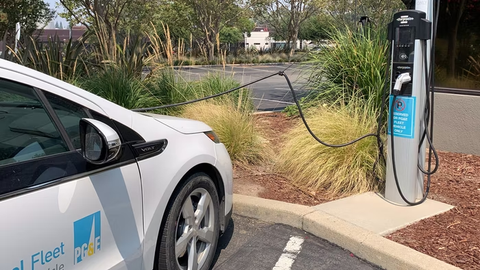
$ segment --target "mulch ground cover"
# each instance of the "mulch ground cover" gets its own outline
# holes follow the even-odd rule
[[[480,156],[446,152],[439,152],[440,167],[437,173],[432,176],[431,188],[429,198],[456,206],[452,210],[440,215],[423,220],[387,236],[387,238],[431,256],[464,269],[480,269]],[[242,191],[248,195],[255,195],[264,198],[306,205],[314,205],[340,198],[341,197],[329,195],[327,191],[316,191],[306,190],[291,184],[289,180],[283,176],[275,173],[270,163],[253,166],[236,166],[234,174],[234,188],[247,187]],[[297,123],[298,119],[290,118],[281,113],[259,114],[255,116],[257,126],[264,134],[273,152],[277,153],[283,141],[283,135]],[[256,189],[257,194],[252,194],[252,189]],[[249,184],[253,188],[248,188]]]

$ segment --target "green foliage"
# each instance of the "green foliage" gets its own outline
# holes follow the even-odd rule
[[[193,100],[220,93],[232,89],[241,85],[230,77],[226,77],[220,74],[210,74],[200,80],[194,81],[188,80],[178,75],[172,67],[155,71],[145,82],[147,88],[154,97],[159,101],[159,105],[173,104]],[[215,98],[215,100],[228,102],[232,104],[237,104],[237,109],[244,111],[249,111],[253,110],[253,104],[249,98],[250,92],[245,89],[241,89],[232,93]],[[184,107],[175,107],[157,111],[157,113],[162,113],[166,114],[177,115],[183,111]]]
[[[157,99],[159,101],[158,106],[178,103],[194,99],[200,93],[196,93],[192,83],[175,74],[175,70],[172,68],[166,68],[164,69],[160,69],[152,73],[145,82],[147,88]],[[168,114],[177,116],[182,109],[182,107],[174,107],[161,110],[157,110],[156,113]]]
[[[334,101],[339,100],[349,100],[353,96],[357,96],[367,100],[373,99],[378,108],[382,101],[382,92],[385,86],[388,65],[387,60],[388,42],[386,38],[386,34],[384,30],[369,28],[356,32],[349,29],[343,30],[337,28],[329,35],[334,45],[323,49],[319,52],[312,53],[311,67],[309,81],[309,86],[314,89],[307,99],[308,101],[315,100]]]
[[[292,53],[296,47],[296,43],[301,27],[305,22],[308,19],[318,13],[321,9],[325,2],[320,0],[287,0],[250,0],[254,13],[259,20],[267,25],[274,30],[274,36],[276,40],[285,40],[287,44],[291,44]]]
[[[332,29],[332,17],[328,15],[324,14],[320,14],[306,19],[304,23],[301,25],[299,33],[299,39],[308,40],[315,42],[319,42],[320,40],[328,38],[328,34]]]
[[[224,27],[220,32],[220,42],[225,43],[231,43],[235,44],[244,39],[243,31],[242,33],[241,30],[235,27]]]
[[[192,29],[192,22],[188,19],[194,15],[193,8],[184,1],[178,1],[160,0],[161,3],[159,11],[152,19],[152,23],[154,23],[157,29],[162,29],[164,25],[168,25],[170,32],[172,38],[176,40],[179,39],[190,40],[191,35],[195,37],[201,36],[200,30],[194,27]],[[159,34],[163,35],[163,33],[159,33]]]
[[[194,119],[204,122],[209,125],[218,136],[220,140],[225,146],[232,160],[241,163],[256,163],[264,158],[263,155],[265,148],[262,137],[256,129],[254,123],[253,115],[247,112],[238,109],[238,104],[234,103],[229,100],[224,99],[188,105],[183,112],[182,117]]]
[[[192,32],[193,38],[199,47],[204,56],[213,61],[215,54],[215,48],[219,54],[219,37],[221,29],[229,26],[231,27],[236,26],[240,19],[245,17],[245,15],[248,9],[242,9],[237,1],[233,0],[177,0],[178,4],[181,4],[188,8],[189,14],[187,14],[188,19],[183,22],[190,23],[189,29],[194,29],[197,31]],[[185,16],[184,12],[181,10],[174,10],[175,13],[180,13],[179,16]]]
[[[158,12],[159,6],[156,1],[137,0],[133,1],[129,0],[103,1],[100,2],[87,0],[59,0],[60,6],[64,8],[64,12],[59,13],[60,17],[65,18],[71,25],[82,24],[88,27],[89,29],[98,27],[98,23],[105,23],[108,27],[108,31],[114,33],[119,30],[127,32],[138,33],[147,30],[149,23],[156,12]]]
[[[227,77],[222,74],[209,74],[201,80],[198,86],[200,88],[200,92],[205,96],[217,94],[240,86],[240,83],[234,80],[233,77]],[[215,99],[221,101],[223,100],[228,103],[234,104],[240,111],[250,112],[254,109],[252,101],[250,99],[250,91],[244,88],[222,96]]]
[[[19,51],[15,54],[12,49],[13,61],[62,80],[73,80],[77,77],[85,75],[88,71],[86,64],[82,60],[81,58],[84,53],[84,48],[81,40],[72,43],[71,39],[66,43],[61,42],[58,36],[55,36],[41,47],[40,47],[32,37],[27,37],[23,39],[24,41],[19,46]]]
[[[113,65],[93,74],[89,77],[78,82],[81,87],[93,93],[111,101],[119,105],[129,109],[152,106],[156,100],[153,97],[139,78],[132,75],[128,70],[123,67],[117,67]]]
[[[333,16],[336,27],[341,28],[345,26],[356,27],[358,26],[358,22],[361,16],[368,16],[373,23],[378,26],[385,25],[390,22],[394,13],[405,8],[404,4],[399,0],[384,0],[380,1],[376,0],[357,0],[353,1],[335,0],[329,0],[327,6],[328,12]]]
[[[15,32],[15,23],[20,22],[22,29],[22,34],[31,34],[37,27],[37,23],[43,24],[48,22],[54,17],[54,11],[50,9],[48,5],[42,0],[24,0],[20,1],[12,0],[2,0],[0,3],[0,39],[4,39],[4,34],[9,45],[12,45],[14,40]]]
[[[378,153],[376,138],[370,137],[362,140],[350,146],[342,148],[332,148],[323,146],[314,140],[309,133],[305,131],[304,124],[300,124],[286,135],[288,139],[278,158],[276,167],[279,172],[285,174],[298,185],[316,190],[324,189],[334,194],[349,194],[380,190],[380,183],[374,178],[384,179],[385,167],[378,164],[374,175],[372,175],[373,169]],[[306,119],[314,133],[328,143],[335,144],[345,143],[363,135],[376,132],[377,124],[378,110],[368,102],[353,98],[341,105],[319,106],[309,111]]]

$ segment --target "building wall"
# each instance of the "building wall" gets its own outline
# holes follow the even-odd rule
[[[434,125],[434,145],[437,150],[469,154],[480,155],[480,110],[478,110],[478,104],[480,104],[480,97],[454,94],[436,93],[435,98]]]
[[[277,41],[275,40],[271,37],[269,37],[269,31],[252,31],[250,35],[250,37],[249,38],[245,32],[245,48],[255,48],[258,50],[264,50],[273,48],[272,46],[278,47],[282,47],[284,46],[286,42],[284,41]],[[304,40],[301,41],[303,42],[302,47],[300,41],[301,40],[297,40],[297,47],[298,49],[307,47],[309,42]]]
[[[250,33],[250,37],[249,38],[246,34],[245,41],[245,47],[248,48],[256,48],[257,50],[261,50],[270,49],[271,47],[271,42],[274,41],[270,39],[268,31],[256,31]]]

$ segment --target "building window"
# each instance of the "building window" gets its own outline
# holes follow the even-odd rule
[[[269,45],[269,43],[265,43],[265,45]]]
[[[472,25],[478,25],[478,19],[480,15],[480,5],[475,3],[477,1],[465,1],[472,6],[467,9],[468,4],[462,6],[460,1],[453,1],[441,0],[438,21],[438,29],[436,43],[436,51],[435,84],[437,87],[458,88],[462,88],[480,90],[480,28]]]
[[[254,43],[254,45],[260,45],[260,43]]]

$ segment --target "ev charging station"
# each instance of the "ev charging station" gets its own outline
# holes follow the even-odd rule
[[[424,174],[420,168],[424,168],[425,160],[427,123],[425,122],[428,117],[425,109],[429,93],[427,86],[430,79],[430,53],[432,33],[433,1],[422,0],[415,3],[415,10],[404,10],[395,14],[393,20],[389,25],[389,39],[391,43],[391,77],[388,127],[387,170],[385,192],[385,199],[401,205],[415,205],[424,201]]]

